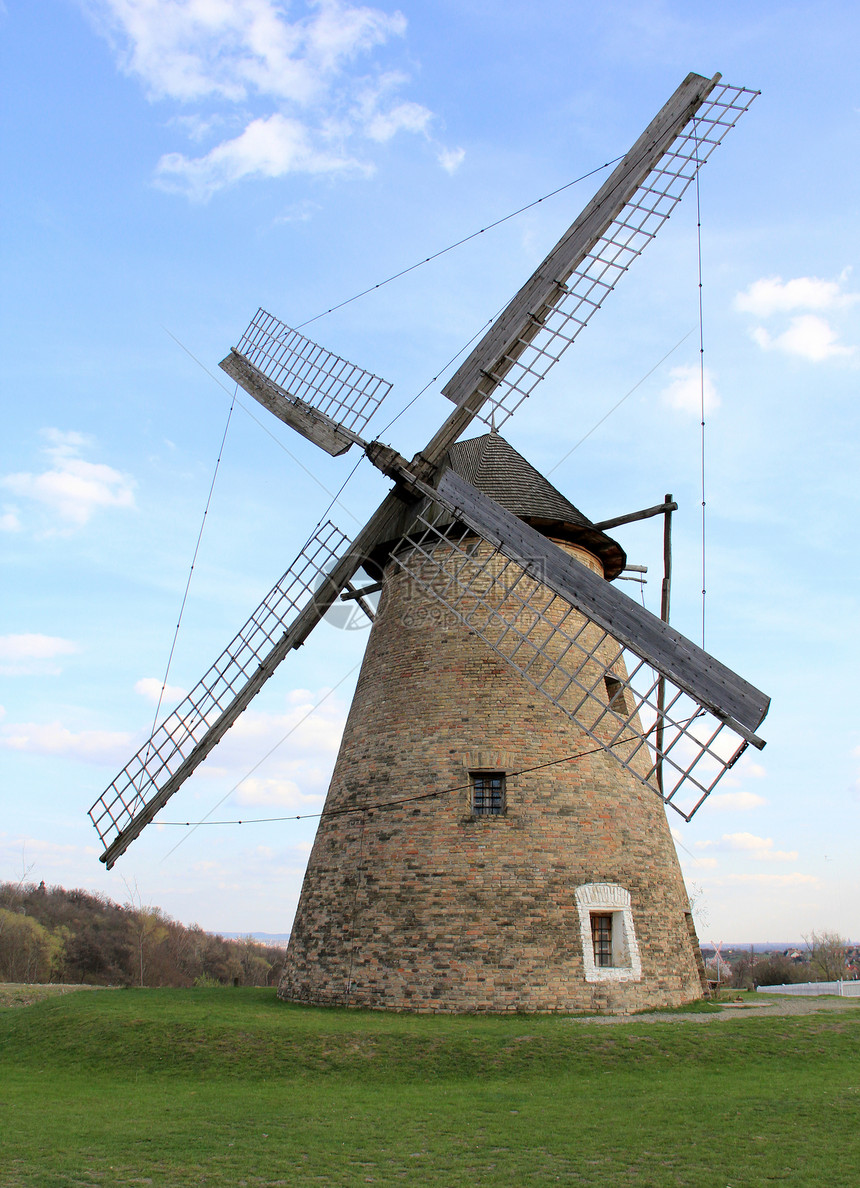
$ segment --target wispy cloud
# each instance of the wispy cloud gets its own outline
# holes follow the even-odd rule
[[[335,697],[321,702],[323,694],[301,689],[292,691],[288,696],[288,707],[281,713],[266,713],[248,709],[235,723],[219,748],[218,755],[229,756],[241,763],[247,758],[257,757],[287,735],[290,739],[284,750],[291,756],[332,756],[337,753],[346,714],[346,706]]]
[[[1,486],[43,513],[40,529],[48,533],[68,532],[85,526],[97,510],[108,508],[132,508],[134,504],[134,480],[106,464],[89,462],[80,456],[83,450],[92,446],[90,440],[80,433],[46,429],[41,432],[46,444],[42,450],[50,464],[40,472],[18,472],[0,477]]]
[[[746,291],[738,294],[735,299],[735,307],[742,312],[748,312],[759,318],[766,318],[776,313],[785,313],[800,310],[831,310],[853,305],[860,299],[860,295],[842,292],[841,284],[842,278],[838,281],[830,281],[814,277],[800,277],[784,281],[779,277],[770,277],[753,282]]]
[[[712,793],[707,802],[709,809],[720,811],[750,811],[763,806],[767,804],[767,800],[761,796],[743,789],[733,791]]]
[[[701,410],[703,393],[705,413],[711,413],[720,406],[720,400],[716,390],[712,373],[705,369],[703,386],[701,370],[698,366],[686,365],[673,368],[669,371],[670,383],[662,390],[660,398],[664,406],[688,415],[698,415]]]
[[[756,327],[752,332],[753,340],[764,350],[776,350],[814,362],[820,362],[837,356],[849,356],[855,353],[855,347],[840,345],[836,332],[824,318],[813,314],[805,314],[792,319],[787,329],[775,337],[763,327]]]
[[[155,706],[161,700],[163,705],[171,705],[177,703],[186,696],[187,690],[178,686],[168,685],[164,686],[162,696],[162,681],[157,678],[142,678],[135,683],[134,690]]]
[[[127,733],[95,730],[73,731],[57,721],[49,723],[34,722],[0,725],[0,747],[13,751],[52,757],[67,758],[85,762],[119,764],[125,762],[131,753],[133,736]]]
[[[235,795],[235,800],[241,804],[294,810],[297,814],[318,812],[322,807],[324,796],[324,788],[309,792],[303,791],[295,781],[287,779],[257,779],[252,777],[242,782]]]
[[[62,670],[55,662],[58,657],[73,654],[79,651],[79,646],[72,641],[57,637],[39,634],[13,634],[0,637],[0,673],[7,675],[57,674]]]
[[[293,810],[298,813],[316,812],[321,808],[342,734],[348,706],[324,690],[316,692],[301,689],[290,692],[283,712],[262,712],[249,709],[239,718],[210,758],[199,770],[196,780],[198,791],[204,800],[213,792],[222,802],[230,795],[234,804]]]
[[[202,157],[190,159],[179,153],[166,154],[157,165],[157,178],[162,188],[183,193],[195,199],[204,199],[216,190],[248,177],[275,178],[292,172],[319,173],[349,170],[360,172],[369,169],[358,161],[317,146],[308,129],[298,120],[278,113],[251,121],[238,137],[220,143]]]
[[[787,874],[755,873],[747,873],[731,874],[714,881],[714,885],[729,884],[755,884],[782,887],[796,885],[817,885],[820,881],[814,876],[797,872]]]
[[[437,158],[442,168],[448,173],[453,174],[460,166],[465,158],[465,150],[461,148],[450,150],[442,148],[437,154]]]
[[[762,838],[747,832],[724,834],[719,840],[701,840],[694,843],[694,848],[701,850],[707,849],[724,852],[741,853],[755,861],[768,862],[796,861],[799,855],[797,851],[779,851],[774,849],[774,841],[770,838]]]
[[[753,327],[751,333],[753,339],[763,350],[774,350],[816,363],[835,358],[853,356],[856,352],[855,346],[842,344],[830,318],[860,302],[860,294],[845,291],[844,285],[849,275],[847,270],[836,281],[814,277],[797,277],[785,281],[780,277],[760,278],[735,297],[735,308],[760,320],[776,320],[776,329],[769,329],[760,324]]]
[[[370,143],[386,142],[399,132],[422,135],[436,150],[442,168],[450,169],[457,153],[438,146],[431,135],[432,111],[399,95],[409,76],[371,62],[369,69],[358,70],[357,62],[406,34],[404,15],[343,0],[311,0],[302,16],[288,17],[287,6],[276,0],[87,0],[87,8],[101,34],[111,43],[122,70],[140,80],[152,101],[171,101],[199,109],[179,117],[190,140],[200,142],[231,125],[234,132],[197,157],[175,152],[162,156],[155,173],[158,185],[203,200],[219,189],[250,177],[280,177],[292,173],[371,172],[373,163],[361,157]]]
[[[89,862],[99,852],[95,847],[69,843],[59,843],[26,835],[11,835],[0,832],[0,861],[7,870],[24,861],[28,866],[31,862],[35,868],[33,872],[37,877],[44,873],[50,877],[49,870],[56,867],[65,867],[75,864],[82,858]]]

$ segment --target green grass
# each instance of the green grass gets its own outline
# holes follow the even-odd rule
[[[272,990],[173,991],[133,990],[49,998],[22,1009],[0,1011],[0,1184],[5,1188],[69,1188],[87,1185],[231,1186],[294,1185],[605,1185],[615,1181],[637,1186],[855,1185],[860,1177],[860,1011],[786,1018],[736,1016],[723,1024],[706,1017],[598,1026],[562,1017],[427,1017],[305,1008],[278,1003]]]

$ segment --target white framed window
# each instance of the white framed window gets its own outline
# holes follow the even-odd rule
[[[579,917],[586,982],[612,981],[617,982],[642,980],[641,959],[634,926],[630,893],[617,884],[594,883],[578,886],[575,896]]]

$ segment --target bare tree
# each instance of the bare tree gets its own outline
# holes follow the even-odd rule
[[[159,909],[142,903],[142,897],[135,879],[134,888],[123,878],[130,899],[127,908],[129,915],[131,932],[138,957],[138,966],[139,986],[144,987],[147,961],[154,948],[168,938],[168,930]]]
[[[844,978],[848,940],[834,931],[814,931],[803,937],[808,950],[810,967],[822,981],[832,981]]]

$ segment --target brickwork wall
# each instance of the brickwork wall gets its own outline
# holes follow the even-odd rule
[[[474,635],[416,592],[408,578],[389,569],[326,803],[327,812],[383,803],[392,806],[323,817],[309,862],[279,993],[282,999],[421,1011],[512,1011],[635,1010],[700,998],[701,986],[687,920],[689,906],[662,803],[565,717]],[[616,884],[629,892],[642,970],[639,981],[586,982],[576,890],[584,884]],[[476,819],[471,813],[468,771],[480,768],[517,772],[582,752],[579,759],[508,777],[506,815]],[[599,571],[599,563],[573,546],[563,546]],[[403,804],[392,803],[435,791],[439,796]]]

